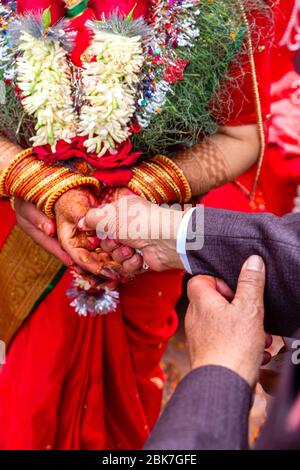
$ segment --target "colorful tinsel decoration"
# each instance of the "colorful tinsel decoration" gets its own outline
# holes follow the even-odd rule
[[[15,77],[16,72],[15,63],[15,52],[10,41],[8,33],[8,26],[10,22],[15,15],[16,3],[17,2],[11,1],[4,5],[1,2],[0,7],[0,80],[8,81],[8,82],[12,81]]]
[[[183,60],[177,55],[176,50],[179,47],[194,47],[195,38],[199,37],[200,32],[195,18],[200,14],[197,8],[200,2],[199,0],[160,0],[154,3],[151,17],[152,41],[148,44],[144,69],[144,75],[141,80],[139,94],[137,110],[137,119],[142,128],[147,128],[150,124],[153,115],[161,114],[166,101],[166,97],[168,93],[172,93],[172,86],[178,81],[183,80],[184,72],[190,60]]]

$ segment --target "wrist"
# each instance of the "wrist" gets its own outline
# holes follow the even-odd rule
[[[161,221],[163,221],[161,233],[161,238],[156,247],[157,252],[157,256],[161,265],[162,265],[164,269],[183,269],[183,265],[180,256],[177,252],[177,238],[180,226],[183,218],[186,212],[175,210],[171,210],[167,209],[170,225],[164,223],[166,219],[167,215],[164,211],[166,210],[161,208]]]
[[[203,367],[212,365],[226,368],[230,370],[238,375],[247,382],[252,389],[256,384],[258,380],[259,374],[259,365],[250,362],[244,361],[242,357],[238,360],[234,360],[230,357],[226,357],[226,354],[218,355],[213,354],[209,354],[200,358],[196,358],[192,361],[191,365],[191,369],[194,370]]]

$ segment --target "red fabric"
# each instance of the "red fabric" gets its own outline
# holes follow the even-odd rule
[[[56,147],[56,152],[53,153],[49,145],[35,147],[34,151],[38,158],[49,163],[55,163],[73,158],[83,159],[95,169],[94,176],[101,181],[112,187],[119,186],[126,186],[132,177],[132,172],[131,168],[141,156],[141,152],[132,152],[133,148],[131,141],[129,140],[118,146],[115,154],[111,155],[108,151],[107,154],[100,158],[95,154],[88,154],[84,145],[85,137],[75,137],[70,145],[63,141],[59,141]]]
[[[173,308],[181,291],[182,274],[178,271],[162,274],[147,274],[137,277],[135,281],[121,287],[121,304],[117,312],[104,316],[80,318],[69,305],[65,293],[70,279],[68,273],[30,317],[19,331],[8,352],[7,361],[0,373],[0,449],[137,449],[142,447],[159,414],[162,395],[163,376],[159,363],[169,338],[175,331],[178,320]],[[1,202],[0,207],[1,219],[5,217],[7,228],[11,228],[14,222],[14,216],[7,203]],[[1,230],[1,244],[6,239]]]
[[[280,0],[275,7],[275,18],[276,24],[275,41],[275,45],[273,48],[271,56],[272,78],[273,83],[279,80],[288,72],[294,69],[293,62],[295,54],[294,52],[288,50],[286,46],[280,44],[288,25],[293,9],[296,0]]]
[[[71,59],[76,66],[81,67],[82,65],[82,55],[90,45],[93,35],[92,31],[88,28],[85,25],[88,20],[92,20],[96,18],[95,10],[88,8],[78,17],[76,17],[69,22],[72,30],[77,32],[75,43],[75,47],[71,54]]]
[[[237,126],[255,124],[257,123],[257,118],[256,101],[254,91],[254,83],[249,58],[249,53],[241,55],[239,62],[245,64],[242,68],[233,64],[230,68],[229,74],[232,81],[231,87],[226,80],[224,89],[221,88],[219,110],[217,107],[217,113],[216,118],[221,121],[222,125],[231,126]],[[262,112],[264,119],[270,113],[270,86],[271,80],[270,41],[270,34],[271,24],[265,24],[265,18],[261,19],[258,14],[255,19],[249,17],[250,24],[256,24],[256,29],[253,34],[254,58]],[[256,40],[259,36],[259,41]]]
[[[90,0],[90,6],[93,7],[97,14],[98,18],[101,18],[103,14],[108,17],[117,10],[121,13],[128,15],[132,10],[135,6],[134,15],[135,19],[141,16],[147,17],[151,3],[151,0],[138,0],[140,1],[132,0]]]
[[[278,146],[270,146],[266,155],[261,177],[260,179],[260,183],[268,202],[272,207],[272,211],[279,215],[283,215],[290,212],[293,208],[294,205],[293,200],[297,194],[297,186],[300,185],[300,157],[290,158],[287,159],[286,156]]]
[[[51,7],[52,23],[57,22],[64,14],[64,4],[63,0],[54,0],[56,1],[50,0],[16,0],[18,13],[24,13],[28,11],[36,12],[37,11],[44,10],[50,6]]]
[[[270,56],[272,77],[272,97],[270,129],[271,139],[278,145],[269,145],[265,156],[258,190],[258,194],[262,191],[266,208],[258,206],[254,209],[246,195],[233,183],[228,184],[209,193],[203,202],[211,207],[217,207],[242,211],[259,210],[267,210],[281,216],[291,211],[293,207],[293,200],[296,195],[296,190],[300,182],[300,158],[295,148],[299,146],[296,123],[289,124],[293,116],[291,105],[292,96],[298,91],[291,90],[291,82],[283,77],[291,77],[294,72],[293,60],[296,53],[288,50],[286,46],[280,46],[280,42],[289,22],[294,5],[294,0],[282,0],[274,7],[276,25],[275,32],[275,41]],[[247,189],[252,189],[256,169],[252,169],[238,179]],[[264,75],[263,61],[269,62],[269,58],[264,58],[258,71],[260,75]],[[290,102],[290,108],[283,102],[284,98]]]

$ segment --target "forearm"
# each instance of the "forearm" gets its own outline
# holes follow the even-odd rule
[[[193,274],[204,274],[216,276],[225,280],[230,287],[235,290],[241,266],[248,257],[254,254],[262,256],[266,263],[266,274],[267,278],[265,294],[266,306],[266,328],[269,333],[287,336],[291,336],[300,325],[300,289],[300,214],[291,214],[281,218],[268,214],[248,214],[205,208],[204,213],[204,245],[201,250],[193,249],[193,244],[187,245],[189,261]],[[197,215],[195,211],[189,227],[189,239],[193,239],[193,234],[197,232]]]
[[[0,135],[0,173],[6,168],[8,167],[11,162],[21,150],[20,147],[17,146],[5,138]]]
[[[189,182],[194,196],[198,196],[237,178],[254,164],[258,157],[259,151],[259,144],[256,126],[241,126],[237,128],[220,128],[219,132],[214,136],[207,138],[201,143],[178,153],[173,159],[175,163],[179,166],[185,175]]]
[[[245,381],[232,371],[223,367],[213,366],[205,366],[191,372],[179,385],[158,422],[146,445],[146,449],[163,450],[214,450],[245,449],[248,445],[248,419],[251,402],[251,388]]]

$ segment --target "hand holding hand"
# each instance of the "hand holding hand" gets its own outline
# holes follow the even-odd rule
[[[134,274],[140,271],[144,260],[152,270],[159,271],[175,268],[182,269],[182,264],[176,250],[176,239],[180,223],[184,214],[181,210],[166,209],[151,203],[137,196],[130,196],[89,211],[79,224],[80,230],[96,230],[97,235],[102,239],[101,248],[108,252],[112,252],[112,256],[115,261],[122,264],[124,271]],[[135,252],[138,248],[143,253],[143,257]]]
[[[57,225],[58,239],[62,247],[77,266],[96,275],[101,273],[102,262],[101,254],[96,251],[99,246],[99,241],[93,233],[85,233],[78,230],[77,226],[78,222],[90,209],[98,206],[98,202],[95,196],[88,189],[82,188],[70,190],[61,196],[55,205],[56,221]]]
[[[259,369],[262,363],[268,361],[270,357],[269,353],[264,354],[265,347],[269,347],[264,330],[264,306],[263,299],[265,280],[265,267],[262,259],[256,255],[247,260],[242,269],[238,283],[237,291],[232,301],[228,301],[232,296],[232,292],[223,281],[207,276],[197,276],[190,281],[188,287],[188,293],[190,304],[185,321],[189,352],[192,368],[208,365],[216,365],[225,367],[234,371],[247,381],[252,388],[258,380]]]

